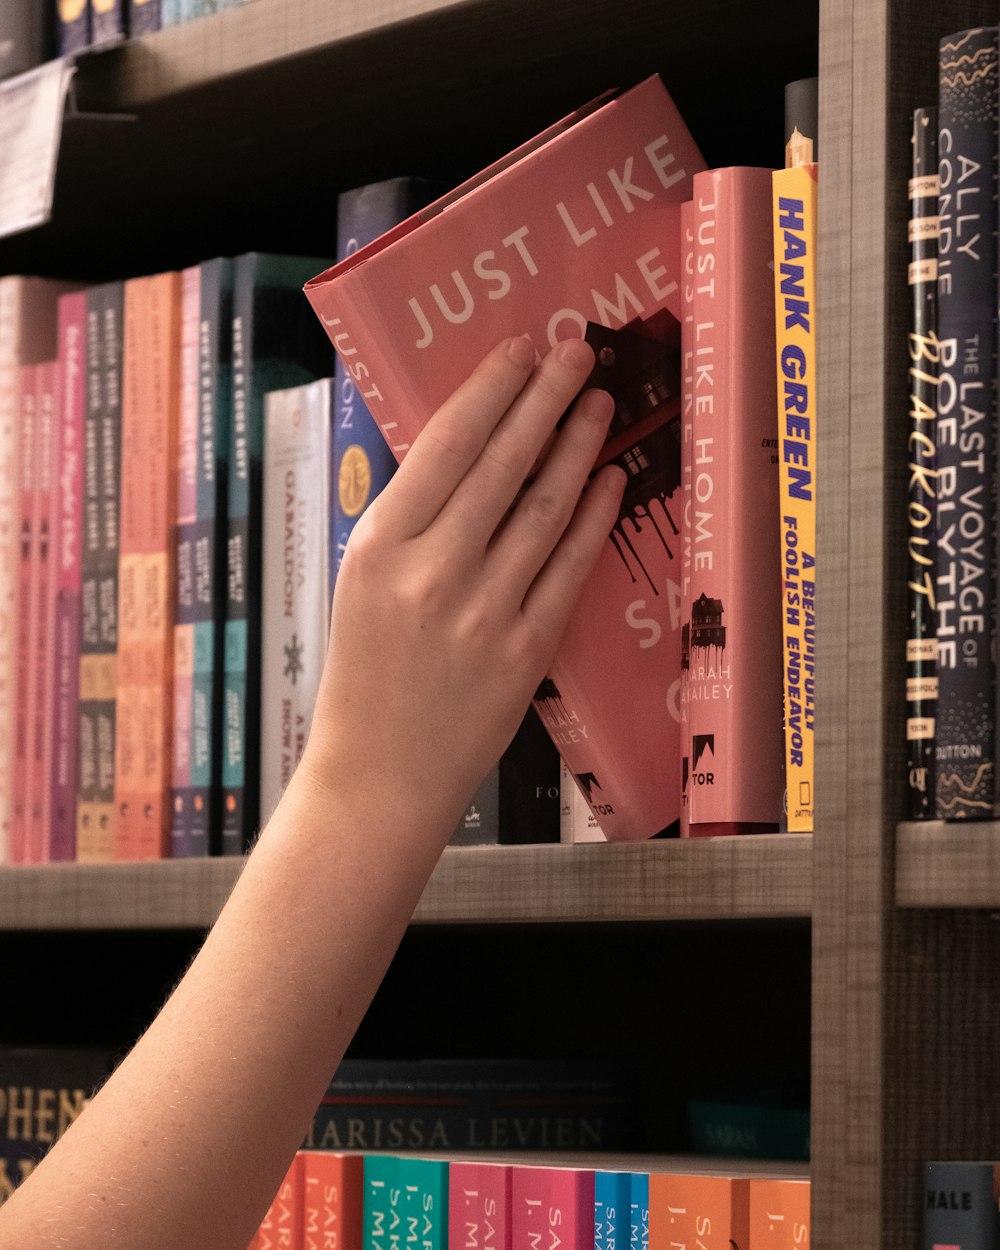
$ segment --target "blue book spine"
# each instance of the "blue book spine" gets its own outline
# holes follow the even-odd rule
[[[649,1174],[644,1172],[632,1172],[630,1176],[630,1194],[629,1243],[628,1250],[648,1250],[649,1240]]]
[[[630,1203],[630,1174],[625,1172],[597,1170],[594,1177],[594,1250],[627,1250]]]
[[[92,43],[96,46],[115,42],[124,38],[127,33],[127,0],[91,0],[92,10]]]
[[[92,36],[90,0],[58,0],[57,8],[58,18],[59,52],[61,56],[71,55],[84,49],[90,45]]]
[[[161,29],[161,0],[129,0],[129,32],[131,37],[138,37]]]
[[[337,575],[350,534],[363,511],[388,483],[397,467],[395,459],[362,398],[355,379],[338,357],[335,372],[335,401],[331,448],[330,583],[331,602]],[[341,193],[337,203],[337,259],[341,261],[385,233],[434,198],[436,187],[427,180],[403,177],[367,185]]]

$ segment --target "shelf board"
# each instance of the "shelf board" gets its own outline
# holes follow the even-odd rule
[[[766,835],[696,841],[658,841],[649,843],[448,848],[431,879],[413,917],[417,924],[725,920],[807,917],[811,914],[812,846],[811,835]],[[0,930],[203,929],[212,923],[238,876],[240,860],[219,859],[107,865],[54,865],[0,869]]]
[[[902,823],[897,827],[895,876],[897,905],[909,908],[968,908],[987,909],[1000,908],[1000,822],[974,822],[952,823],[928,821]]]

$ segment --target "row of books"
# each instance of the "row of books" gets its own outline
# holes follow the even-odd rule
[[[551,1250],[558,1246],[568,1250],[666,1250],[678,1246],[701,1246],[708,1250],[808,1250],[810,1238],[810,1183],[803,1171],[750,1174],[737,1168],[713,1172],[634,1159],[490,1159],[348,1154],[299,1151],[249,1248],[255,1250],[281,1246],[294,1250],[310,1250],[335,1244],[343,1250],[392,1250],[406,1246],[432,1250]]]
[[[908,467],[907,526],[906,738],[909,815],[913,819],[974,820],[1000,816],[997,629],[997,254],[998,31],[995,26],[959,31],[940,40],[937,53],[938,99],[914,113],[909,223],[911,315],[908,349],[909,412],[905,430]]]

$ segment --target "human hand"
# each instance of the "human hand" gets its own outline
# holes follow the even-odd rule
[[[303,767],[320,785],[347,769],[355,802],[359,785],[384,802],[387,787],[400,796],[410,814],[421,813],[447,835],[479,782],[507,746],[549,665],[584,583],[618,515],[625,478],[621,470],[610,466],[586,482],[606,435],[614,403],[603,390],[578,394],[595,361],[591,349],[579,339],[561,343],[539,362],[530,340],[521,337],[500,344],[429,421],[390,483],[357,523],[344,556],[334,597],[329,648]],[[538,472],[526,490],[523,485],[541,456]],[[556,425],[569,408],[569,416],[556,435]]]

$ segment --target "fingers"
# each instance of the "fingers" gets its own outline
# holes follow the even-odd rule
[[[460,388],[438,410],[423,429],[378,502],[382,520],[393,526],[400,537],[411,537],[422,532],[433,522],[477,460],[495,429],[531,377],[536,361],[535,349],[527,337],[507,339],[490,352]]]
[[[540,570],[549,558],[570,522],[590,473],[603,445],[614,406],[612,398],[607,392],[598,390],[585,392],[576,403],[547,456],[536,478],[520,500],[489,549],[485,573],[488,583],[505,601],[520,605]]]

